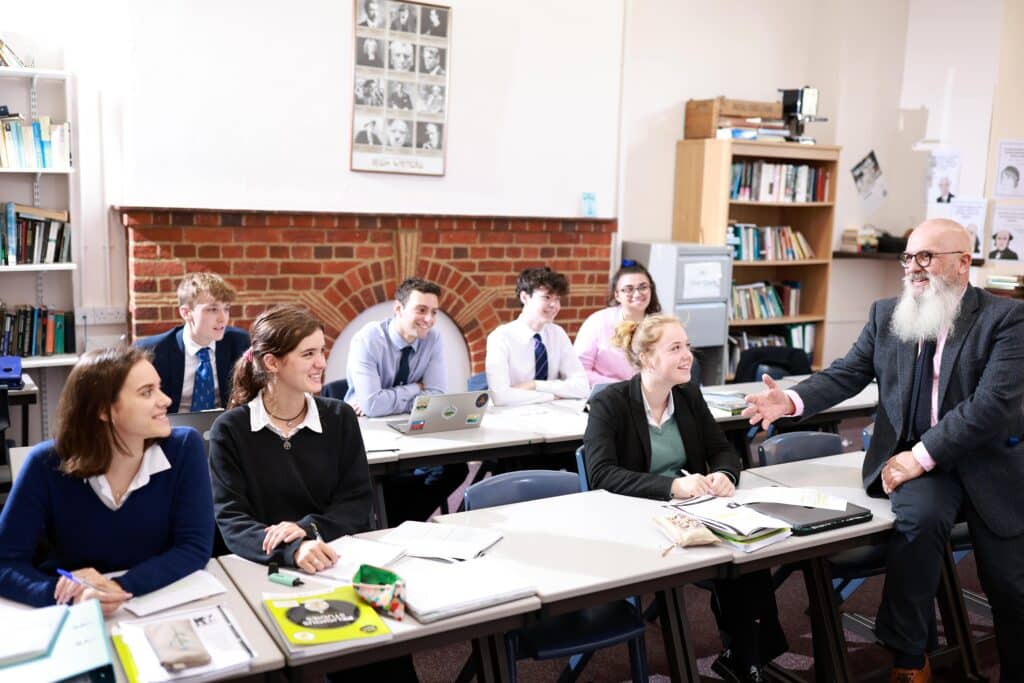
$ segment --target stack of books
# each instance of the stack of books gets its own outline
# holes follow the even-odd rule
[[[989,275],[987,278],[986,287],[990,289],[1006,290],[1007,291],[1024,290],[1024,275]]]
[[[20,306],[14,309],[8,309],[4,303],[0,300],[0,356],[20,356],[25,357],[72,353],[76,351],[74,312],[53,310],[43,306]]]
[[[741,285],[733,284],[729,314],[730,320],[757,320],[799,315],[800,309],[800,298],[801,286],[799,282],[786,280],[780,283],[758,282]]]
[[[47,209],[7,202],[0,213],[0,266],[8,265],[67,263],[71,261],[71,228],[68,211]]]
[[[733,247],[733,259],[739,261],[782,260],[786,261],[811,259],[815,257],[814,251],[802,233],[788,225],[778,226],[759,226],[749,223],[732,222],[727,226],[726,244]]]
[[[732,163],[731,190],[730,199],[737,201],[749,201],[791,203],[826,202],[830,195],[832,179],[831,169],[803,164],[773,163],[761,160],[742,160]]]
[[[9,114],[0,118],[0,168],[33,170],[66,169],[71,167],[70,126],[69,122],[54,122],[47,116],[42,116],[26,122],[20,114]]]
[[[25,64],[6,41],[0,36],[0,67],[24,68]]]

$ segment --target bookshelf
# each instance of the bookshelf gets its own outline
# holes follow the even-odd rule
[[[676,151],[672,240],[711,245],[729,244],[730,225],[736,223],[760,226],[788,226],[803,235],[814,254],[813,258],[786,260],[732,260],[733,283],[742,285],[765,281],[773,283],[796,281],[800,283],[800,302],[798,314],[772,318],[731,319],[728,324],[730,336],[764,335],[774,328],[784,330],[787,325],[814,324],[812,360],[815,367],[820,367],[825,343],[824,331],[833,240],[834,210],[840,148],[835,146],[741,140],[678,140]],[[786,201],[786,197],[766,191],[767,201],[734,196],[734,163],[752,166],[756,163],[807,166],[813,178],[820,176],[823,180],[806,194],[807,201]]]
[[[70,227],[70,258],[67,262],[0,264],[0,298],[9,310],[22,306],[46,306],[53,310],[69,312],[66,322],[74,332],[73,311],[78,300],[76,255],[77,229],[79,225],[78,180],[74,168],[66,165],[42,168],[24,167],[7,156],[7,167],[0,168],[0,212],[9,201],[22,206],[68,211]],[[29,124],[42,117],[49,117],[54,122],[74,122],[73,78],[68,72],[54,69],[0,67],[0,104],[23,117],[22,123]],[[50,415],[56,394],[47,390],[61,387],[68,368],[76,363],[79,358],[76,347],[68,352],[23,357],[22,369],[30,374],[40,390],[40,438],[48,438]],[[66,148],[72,160],[76,158],[77,148],[73,137],[66,137]]]

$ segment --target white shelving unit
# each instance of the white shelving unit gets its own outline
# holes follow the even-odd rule
[[[54,121],[71,121],[72,138],[70,142],[73,164],[77,158],[73,79],[67,71],[50,69],[0,67],[0,102],[30,120],[42,115],[49,115]],[[73,167],[44,169],[24,168],[0,168],[0,202],[10,201],[48,208],[67,208],[72,229],[72,259],[78,254],[78,232],[81,228],[77,176]],[[76,263],[24,264],[0,267],[0,298],[10,307],[27,304],[52,306],[70,311],[76,308],[78,301]],[[51,373],[66,373],[66,368],[77,362],[79,356],[76,349],[71,353],[23,358],[22,368],[30,372],[39,389],[40,433],[43,439],[48,438],[50,413],[48,385]],[[63,380],[63,374],[52,378]]]

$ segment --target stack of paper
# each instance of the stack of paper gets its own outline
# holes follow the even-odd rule
[[[708,406],[722,411],[727,415],[740,415],[747,405],[744,399],[744,395],[736,392],[717,392],[703,391],[703,396]]]
[[[255,654],[251,646],[244,638],[235,618],[227,607],[216,605],[211,607],[170,613],[157,618],[120,623],[112,629],[112,640],[130,683],[146,683],[171,680],[198,683],[202,681],[218,680],[235,673],[247,671]],[[168,620],[189,619],[199,639],[210,656],[210,662],[204,665],[192,667],[176,673],[170,673],[164,669],[144,630],[147,624]]]
[[[454,560],[466,560],[478,557],[503,538],[501,532],[489,529],[481,529],[456,525],[406,521],[381,538],[382,542],[403,547],[406,555],[424,558]]]
[[[404,548],[392,544],[382,543],[346,535],[327,544],[338,553],[339,558],[337,563],[333,567],[317,572],[315,576],[328,578],[350,583],[355,573],[363,563],[377,567],[388,567],[405,554]]]
[[[411,558],[402,562],[396,570],[406,582],[406,605],[412,615],[423,624],[534,595],[537,588],[504,561],[490,557],[483,557],[455,564],[450,564]]]
[[[142,596],[136,597],[123,604],[125,608],[137,616],[142,617],[197,600],[224,593],[225,589],[218,579],[205,570],[198,570],[191,574],[165,587]]]
[[[0,666],[7,665],[45,655],[54,643],[68,614],[68,608],[65,604],[36,609],[21,609],[0,605],[0,622],[8,625],[0,642]]]
[[[103,681],[114,681],[114,672],[109,648],[107,643],[103,617],[98,600],[89,600],[66,608],[66,617],[48,655],[7,665],[0,665],[0,683],[21,683],[27,681],[59,681],[75,679],[82,674],[86,680]],[[8,624],[15,624],[19,622],[4,621]]]
[[[703,496],[689,500],[672,503],[674,508],[701,521],[725,543],[746,552],[752,552],[766,546],[783,540],[791,535],[791,530],[788,524],[782,521],[762,514],[730,498],[710,496]]]

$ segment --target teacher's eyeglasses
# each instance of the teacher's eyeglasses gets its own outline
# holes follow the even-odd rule
[[[631,297],[634,293],[644,295],[650,291],[650,286],[647,284],[641,284],[635,287],[630,285],[622,287],[617,291],[627,297]]]
[[[922,269],[928,267],[935,256],[954,254],[961,255],[965,253],[961,251],[933,252],[924,250],[914,253],[904,252],[898,255],[898,259],[901,266],[905,268],[909,266],[913,259]]]

